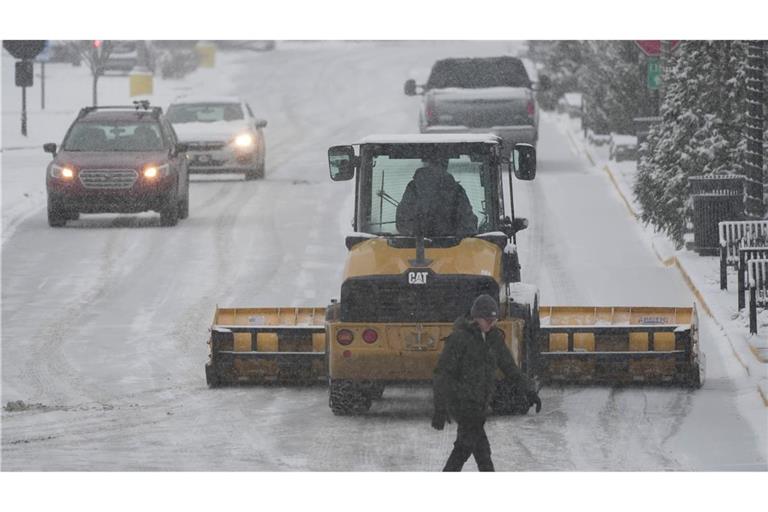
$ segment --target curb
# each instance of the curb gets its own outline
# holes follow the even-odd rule
[[[749,375],[749,367],[742,359],[737,351],[733,341],[726,330],[713,313],[700,291],[695,285],[693,281],[678,258],[673,256],[664,261],[652,241],[651,243],[654,253],[662,264],[668,267],[674,265],[678,270],[686,284],[699,302],[706,313],[720,329],[728,341],[733,353],[737,360],[745,369]],[[634,210],[619,186],[614,174],[606,163],[604,169],[614,187],[626,205],[631,215],[637,220],[639,220],[639,216]],[[765,390],[759,381],[756,387],[766,407],[768,407],[768,384]],[[755,354],[756,358],[760,363],[764,363],[761,358]],[[753,346],[749,345],[750,351],[754,354]]]

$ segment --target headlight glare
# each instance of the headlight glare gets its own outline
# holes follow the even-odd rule
[[[158,166],[156,165],[149,165],[144,168],[142,174],[144,178],[151,179],[155,179],[166,176],[168,174],[169,166],[168,164]]]
[[[234,143],[237,147],[244,148],[252,146],[254,143],[254,139],[252,135],[248,133],[246,133],[237,136],[234,140]]]
[[[61,179],[66,180],[70,180],[74,178],[75,173],[73,168],[69,166],[64,166],[52,165],[50,173],[53,178]]]

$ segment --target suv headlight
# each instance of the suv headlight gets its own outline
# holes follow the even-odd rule
[[[142,177],[149,179],[156,179],[164,177],[169,174],[169,164],[165,164],[161,165],[149,165],[144,167],[142,173]]]
[[[237,136],[233,141],[234,145],[239,148],[249,148],[253,146],[255,142],[253,135],[249,133],[245,133]]]
[[[71,180],[74,178],[75,174],[74,168],[70,166],[64,166],[52,165],[51,167],[50,174],[52,178],[66,180]]]

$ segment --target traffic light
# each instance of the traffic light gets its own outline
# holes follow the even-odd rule
[[[33,84],[33,62],[30,60],[23,60],[15,62],[15,85],[21,87],[31,87]]]

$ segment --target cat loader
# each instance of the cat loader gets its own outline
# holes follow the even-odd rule
[[[217,308],[211,329],[209,361],[206,366],[207,384],[266,383],[289,384],[328,383],[330,407],[335,414],[364,413],[390,384],[431,383],[433,371],[455,319],[467,313],[474,299],[483,292],[499,299],[500,311],[499,326],[518,365],[536,383],[552,382],[619,385],[639,382],[699,387],[702,378],[695,307],[564,307],[540,305],[536,286],[521,282],[515,235],[528,226],[527,219],[514,216],[513,179],[533,180],[536,172],[536,148],[526,144],[515,144],[510,160],[502,155],[501,139],[491,134],[370,135],[355,146],[332,146],[328,152],[331,178],[335,181],[355,180],[355,232],[346,237],[347,253],[339,299],[324,308]],[[445,226],[458,225],[458,209],[445,206],[455,197],[438,197],[443,212],[436,222],[426,218],[430,212],[417,210],[416,226],[405,226],[404,195],[416,170],[436,161],[460,184],[471,207],[472,232],[460,235],[445,231]],[[491,407],[498,414],[525,413],[529,409],[524,394],[499,377]],[[508,174],[509,202],[504,202],[504,169]]]

